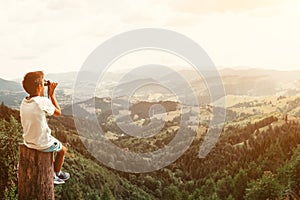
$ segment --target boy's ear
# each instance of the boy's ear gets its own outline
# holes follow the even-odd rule
[[[41,88],[42,88],[40,84],[37,86],[38,91],[39,90],[41,90]]]
[[[37,87],[37,92],[39,95],[42,91],[42,87],[43,86],[39,85]]]

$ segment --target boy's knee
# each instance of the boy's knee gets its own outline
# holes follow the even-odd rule
[[[66,148],[68,147],[62,146],[62,150],[65,154],[66,153],[68,149]]]
[[[62,145],[62,149],[57,153],[66,154],[67,150],[67,147],[63,146]]]

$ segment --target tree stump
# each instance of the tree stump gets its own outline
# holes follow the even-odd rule
[[[53,153],[42,152],[37,150],[28,148],[23,144],[19,144],[19,156],[18,179],[18,200],[29,200],[27,199],[36,200],[54,200],[53,166]]]

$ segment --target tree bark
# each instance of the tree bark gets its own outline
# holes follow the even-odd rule
[[[23,144],[19,144],[19,157],[18,180],[18,200],[29,200],[27,199],[36,200],[54,200],[53,166],[53,152],[48,153],[39,151],[34,149],[30,149]]]

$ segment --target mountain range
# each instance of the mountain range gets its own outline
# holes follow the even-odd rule
[[[123,74],[120,72],[106,72],[99,81],[96,73],[90,72],[81,72],[81,76],[85,81],[79,84],[80,88],[78,88],[80,95],[77,95],[75,100],[76,102],[85,101],[93,97],[85,95],[93,92],[94,96],[101,97],[119,97],[126,96],[130,97],[132,101],[153,101],[170,100],[175,101],[184,96],[188,102],[192,95],[187,93],[187,88],[178,79],[179,76],[189,84],[194,93],[194,95],[198,100],[200,105],[210,104],[210,92],[206,86],[207,82],[214,82],[216,78],[214,75],[204,78],[196,71],[191,69],[187,70],[173,71],[155,69],[155,73],[149,69],[148,71],[131,71],[129,75]],[[218,70],[222,80],[226,95],[245,96],[300,96],[300,71],[282,71],[259,69],[235,69],[227,68],[227,69]],[[69,73],[46,74],[45,78],[59,82],[56,94],[59,101],[62,107],[66,106],[71,104],[74,91],[74,84],[78,75],[78,72],[67,72]],[[8,106],[17,108],[22,98],[26,95],[21,86],[21,80],[8,80],[0,79],[0,102],[4,102]],[[171,91],[169,87],[171,84],[175,91]],[[97,80],[97,84],[89,80]]]

